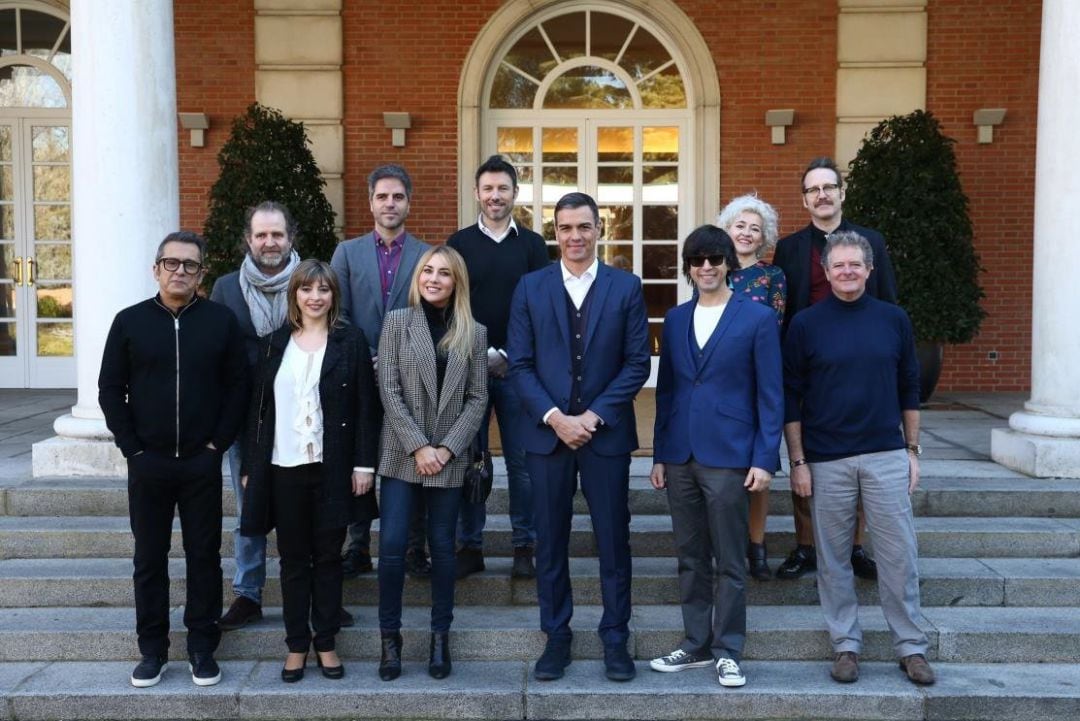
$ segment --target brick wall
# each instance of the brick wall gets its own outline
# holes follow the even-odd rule
[[[928,105],[958,142],[957,152],[965,188],[972,201],[977,247],[987,271],[983,278],[990,315],[975,343],[948,349],[942,390],[1021,390],[1028,387],[1030,370],[1030,260],[1040,7],[1025,0],[931,0],[929,4]],[[422,239],[441,242],[457,224],[457,95],[463,61],[474,39],[502,0],[405,2],[408,11],[368,12],[360,0],[345,0],[344,25],[346,236],[367,232],[371,226],[364,177],[375,165],[396,161],[411,171],[416,187],[408,228]],[[716,0],[679,0],[713,51],[721,87],[721,199],[755,190],[780,211],[782,233],[791,232],[808,222],[797,191],[801,170],[812,156],[833,153],[835,125],[836,5],[729,0],[718,13]],[[181,137],[181,210],[184,227],[200,227],[205,214],[206,193],[217,174],[215,155],[227,133],[228,121],[253,99],[253,11],[250,0],[180,0],[176,5],[179,109],[210,112],[212,125],[206,149],[191,149]],[[977,107],[1008,107],[1010,113],[991,145],[977,145],[970,115]],[[773,146],[763,117],[767,109],[795,107],[797,117],[784,146]],[[404,110],[414,117],[406,148],[392,148],[382,112]],[[986,360],[991,349],[1001,354],[997,363]],[[1006,196],[1008,217],[999,217]]]

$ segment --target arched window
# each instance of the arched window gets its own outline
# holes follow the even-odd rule
[[[677,56],[656,30],[614,6],[581,10],[579,2],[551,9],[508,38],[487,79],[483,117],[484,151],[503,154],[518,168],[520,189],[515,215],[517,222],[540,232],[548,241],[553,259],[558,255],[553,229],[553,204],[568,191],[584,191],[596,198],[601,211],[602,234],[598,250],[601,261],[634,272],[643,280],[654,353],[658,352],[663,315],[686,293],[679,276],[678,242],[691,228],[688,195],[679,183],[686,176],[690,151],[691,100]]]

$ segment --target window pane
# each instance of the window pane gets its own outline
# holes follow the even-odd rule
[[[503,65],[499,67],[494,78],[489,106],[493,108],[532,108],[538,87],[535,83]]]
[[[591,54],[614,62],[622,48],[634,24],[631,20],[612,14],[600,12],[591,12]]]
[[[23,52],[45,59],[49,54],[64,30],[65,22],[57,17],[43,13],[23,10],[21,14],[21,24]]]
[[[11,126],[0,126],[0,162],[12,162]]]
[[[70,158],[70,130],[66,127],[51,127],[33,126],[32,131],[32,159],[36,162],[68,162]]]
[[[534,28],[524,35],[507,53],[503,60],[526,73],[537,80],[541,80],[556,66],[556,62],[538,29]]]
[[[14,318],[16,311],[15,296],[15,285],[11,282],[0,283],[0,318],[4,318],[9,319]],[[9,270],[8,274],[9,278],[11,274]]]
[[[0,244],[0,280],[12,278],[13,268],[13,263],[15,258],[14,245],[12,242],[4,242]]]
[[[651,34],[644,29],[639,27],[622,58],[620,62],[621,66],[628,71],[635,80],[639,80],[664,64],[670,59],[670,55],[660,42]]]
[[[650,202],[678,203],[678,167],[645,165],[643,169],[643,201]]]
[[[531,207],[519,204],[515,206],[512,212],[514,219],[520,228],[533,229],[533,212]]]
[[[542,208],[542,220],[541,235],[548,241],[555,241],[554,216],[554,205],[544,205]],[[558,258],[558,249],[557,245],[549,245],[549,254],[554,247],[554,254],[551,258]]]
[[[619,206],[599,206],[602,230],[601,239],[607,241],[633,240],[633,207],[629,204]]]
[[[643,258],[642,277],[650,279],[670,279],[677,278],[679,271],[679,263],[676,244],[670,245],[643,245]]]
[[[633,166],[618,166],[616,167],[601,167],[597,169],[598,179],[597,195],[596,199],[598,203],[632,203],[634,191],[633,182]]]
[[[677,162],[679,158],[679,127],[645,127],[643,131],[643,162]]]
[[[685,90],[680,73],[676,65],[672,65],[638,85],[642,98],[644,108],[685,108],[687,104]]]
[[[634,138],[633,128],[627,127],[600,127],[597,132],[598,155],[596,159],[600,162],[610,162],[616,161],[633,162]]]
[[[4,322],[0,324],[0,356],[16,356],[16,323],[12,322]]]
[[[569,70],[552,83],[544,100],[544,107],[551,109],[569,108],[592,109],[610,108],[615,109],[631,108],[633,104],[631,95],[623,82],[608,70],[592,66],[584,66]]]
[[[71,237],[70,229],[71,227],[70,206],[65,205],[59,206],[34,205],[34,238],[40,240],[63,240],[70,241]]]
[[[72,288],[70,284],[47,284],[36,289],[37,313],[37,318],[72,318]]]
[[[561,162],[578,162],[578,133],[577,128],[542,128],[542,161],[546,163]]]
[[[577,183],[578,172],[577,167],[543,167],[543,174],[542,203],[556,203],[563,195],[578,190]]]
[[[678,224],[678,206],[644,206],[643,211],[643,240],[677,240]]]
[[[65,357],[73,355],[73,324],[68,322],[37,323],[37,356]]]
[[[529,127],[498,127],[497,132],[497,152],[507,157],[512,164],[522,163],[531,163],[533,159],[533,129]]]
[[[14,209],[13,205],[7,204],[0,204],[0,239],[10,240],[14,240]]]
[[[643,288],[648,317],[663,318],[667,311],[677,304],[677,286],[673,283],[644,283]]]
[[[5,56],[18,54],[17,47],[16,22],[16,13],[14,9],[0,10],[0,56]]]
[[[613,244],[603,243],[598,246],[598,257],[604,263],[628,272],[633,272],[633,244]]]
[[[517,167],[518,177],[519,193],[517,199],[517,203],[529,205],[533,202],[534,194],[533,169],[531,165]],[[531,225],[527,226],[531,228]]]
[[[59,166],[33,166],[33,181],[34,201],[45,201],[64,202],[70,199],[70,166],[63,165]]]
[[[648,324],[649,336],[649,342],[651,351],[651,355],[656,356],[660,355],[662,334],[663,326],[663,322],[651,322]]]
[[[13,173],[13,168],[9,165],[0,166],[0,201],[14,201]]]
[[[67,103],[62,90],[53,78],[32,67],[26,66],[9,66],[0,70],[0,107],[28,107],[59,108],[66,107]]]
[[[543,22],[542,25],[561,60],[585,56],[585,12],[579,12],[560,16]]]
[[[41,280],[67,280],[72,278],[71,244],[36,243],[34,248],[35,272],[36,277]]]

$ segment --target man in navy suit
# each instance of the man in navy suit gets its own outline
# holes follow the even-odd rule
[[[626,648],[631,607],[631,571],[628,495],[630,453],[638,447],[633,401],[650,372],[646,309],[639,278],[598,262],[595,247],[600,232],[599,210],[591,196],[577,192],[564,195],[555,206],[555,228],[562,261],[523,276],[514,293],[508,332],[510,375],[523,404],[522,438],[534,491],[537,581],[541,626],[548,639],[533,672],[538,681],[559,679],[570,662],[572,602],[568,563],[568,545],[578,474],[589,508],[599,557],[603,612],[598,631],[604,646],[605,671],[609,680],[626,681],[635,677],[635,666]]]
[[[789,286],[781,335],[786,335],[792,319],[797,313],[833,295],[821,262],[827,238],[837,232],[848,231],[857,233],[869,242],[875,262],[875,268],[866,285],[866,292],[871,296],[893,303],[897,301],[895,277],[882,235],[876,231],[855,225],[843,218],[842,207],[844,196],[843,177],[832,158],[820,157],[810,162],[802,177],[801,192],[804,206],[810,214],[811,222],[804,228],[780,240],[772,262],[784,271]],[[793,580],[818,567],[809,502],[792,491],[793,512],[797,545],[776,572],[777,579]],[[877,577],[876,564],[865,552],[862,546],[864,520],[860,506],[851,559],[856,576],[872,580]]]

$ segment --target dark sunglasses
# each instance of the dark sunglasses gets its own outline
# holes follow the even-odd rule
[[[687,260],[690,266],[697,268],[703,266],[707,259],[712,267],[718,267],[725,262],[725,257],[722,255],[710,255],[708,256],[696,256],[688,258]]]

